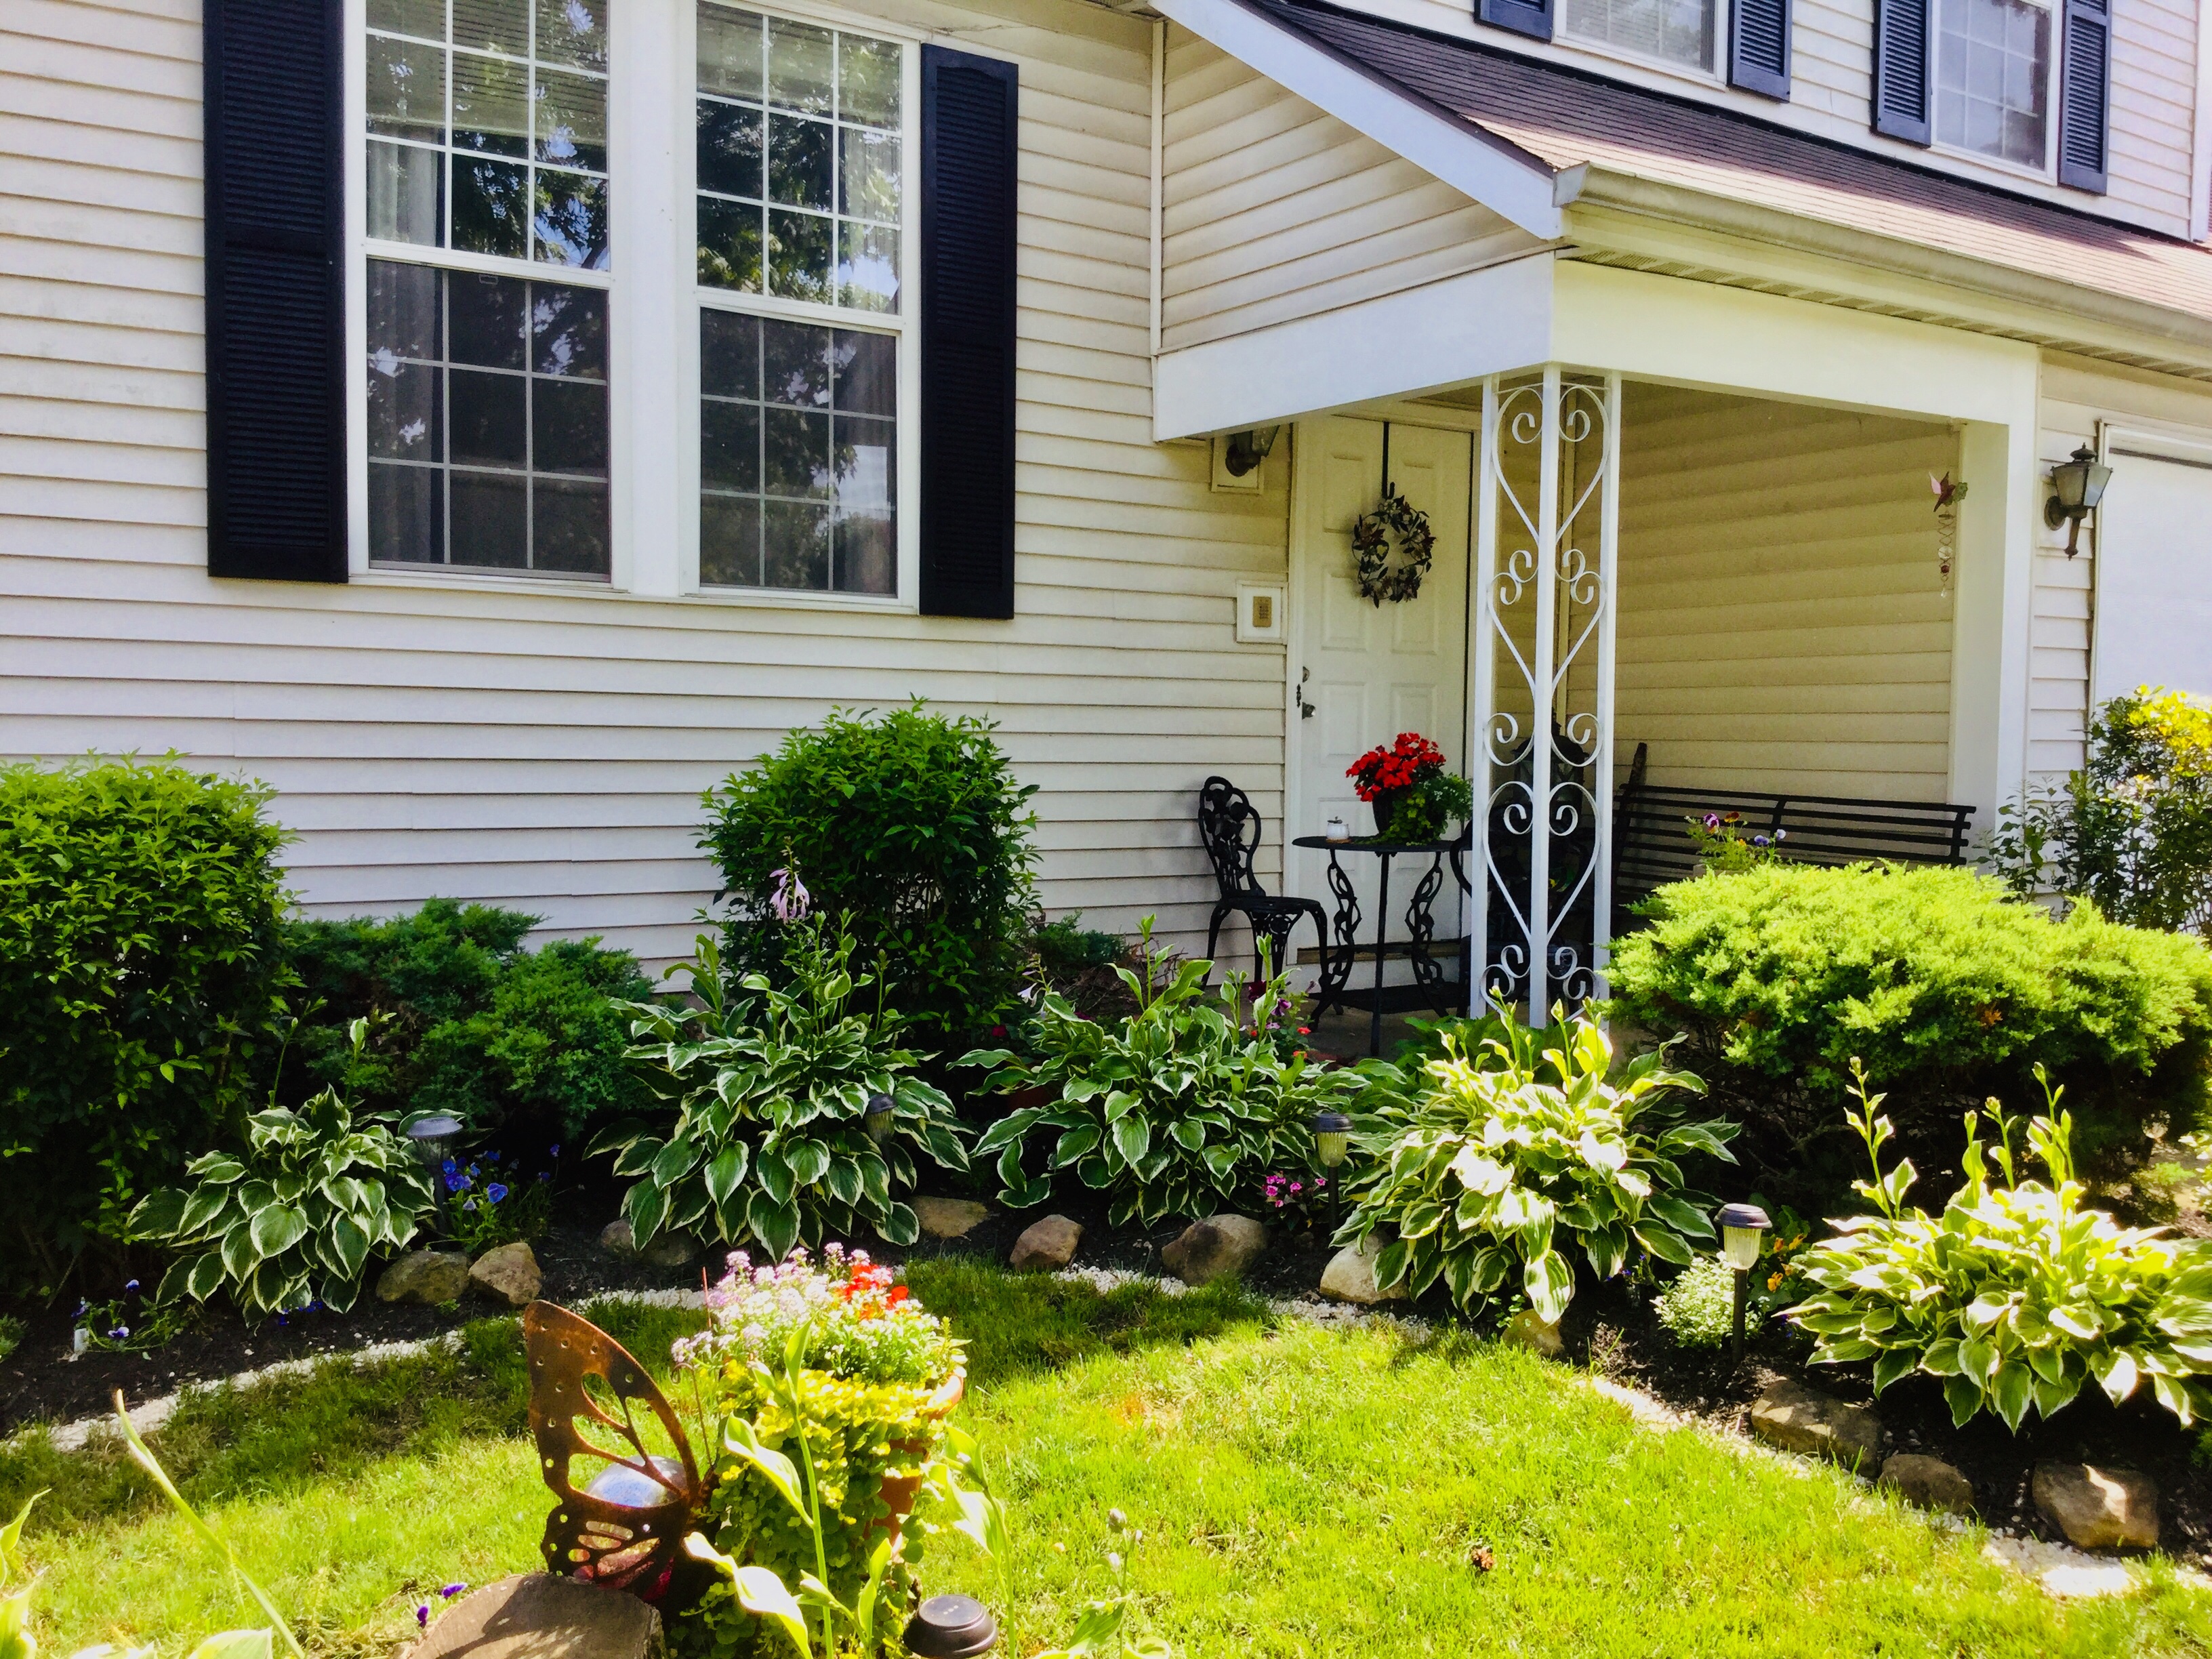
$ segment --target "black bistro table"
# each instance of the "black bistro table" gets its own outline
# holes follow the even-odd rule
[[[1473,891],[1464,861],[1471,840],[1406,842],[1371,837],[1334,841],[1322,835],[1297,837],[1292,845],[1328,853],[1327,878],[1337,902],[1333,924],[1334,940],[1325,943],[1315,1013],[1346,1006],[1344,993],[1356,964],[1362,915],[1354,884],[1340,862],[1344,854],[1376,857],[1379,861],[1379,882],[1374,936],[1375,964],[1370,1055],[1380,1057],[1391,862],[1400,855],[1429,859],[1406,912],[1407,956],[1418,987],[1427,994],[1430,1008],[1441,1014],[1451,1011],[1439,995],[1445,972],[1429,950],[1434,936],[1433,902],[1443,887],[1445,865],[1464,894]]]

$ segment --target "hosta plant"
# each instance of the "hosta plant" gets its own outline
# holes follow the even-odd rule
[[[1664,1049],[1641,1054],[1616,1070],[1607,1036],[1589,1019],[1540,1031],[1520,1026],[1501,1010],[1498,1024],[1470,1054],[1448,1033],[1443,1057],[1425,1066],[1429,1085],[1402,1103],[1383,1091],[1370,1101],[1354,1143],[1378,1162],[1351,1185],[1358,1205],[1336,1237],[1343,1245],[1387,1237],[1376,1267],[1378,1281],[1422,1293],[1441,1277],[1462,1306],[1513,1281],[1544,1322],[1556,1322],[1573,1297],[1577,1251],[1601,1279],[1620,1273],[1635,1249],[1668,1263],[1688,1264],[1695,1244],[1712,1240],[1709,1196],[1689,1189],[1679,1159],[1700,1153],[1733,1161],[1725,1146],[1736,1125],[1682,1120],[1668,1097],[1701,1090],[1695,1076],[1666,1068]],[[1561,1036],[1557,1047],[1538,1047],[1547,1032]]]
[[[1042,992],[1021,1034],[1027,1053],[1001,1048],[972,1050],[960,1063],[990,1067],[984,1087],[1001,1091],[1041,1086],[1056,1097],[1048,1103],[1020,1108],[991,1126],[976,1143],[978,1157],[997,1152],[1002,1202],[1016,1209],[1043,1203],[1060,1171],[1109,1194],[1112,1223],[1212,1214],[1272,1170],[1313,1168],[1312,1116],[1320,1109],[1346,1110],[1364,1085],[1352,1073],[1331,1071],[1298,1052],[1285,1055],[1270,1025],[1287,994],[1279,975],[1249,1002],[1261,1012],[1257,1030],[1247,1024],[1244,981],[1232,975],[1215,996],[1205,986],[1212,964],[1202,959],[1156,965],[1146,918],[1140,951],[1143,973],[1115,968],[1139,1005],[1133,1016],[1110,1023],[1089,1019],[1057,993]],[[1024,1170],[1024,1153],[1033,1141],[1047,1147],[1036,1173]]]
[[[880,975],[854,971],[852,937],[818,918],[787,923],[789,983],[781,989],[757,973],[727,987],[714,940],[700,935],[696,962],[682,965],[701,1006],[632,1003],[633,1059],[675,1116],[618,1126],[594,1147],[614,1154],[616,1175],[635,1177],[623,1202],[640,1249],[664,1231],[706,1231],[725,1243],[753,1241],[772,1258],[864,1226],[891,1243],[912,1243],[920,1231],[913,1209],[897,1195],[916,1184],[915,1150],[951,1170],[967,1166],[951,1101],[915,1073],[925,1055],[896,1045],[902,1018],[885,1004]],[[878,1099],[889,1109],[871,1131],[867,1114]]]
[[[210,1152],[186,1166],[193,1186],[158,1191],[140,1203],[129,1217],[128,1233],[132,1240],[166,1245],[181,1253],[161,1282],[155,1301],[204,1300],[222,1288],[250,1316],[284,1312],[317,1301],[342,1312],[356,1299],[369,1257],[406,1244],[434,1201],[433,1183],[404,1139],[387,1124],[356,1115],[334,1088],[327,1088],[296,1109],[273,1106],[249,1118],[245,1152]],[[356,1020],[349,1035],[357,1051],[365,1037],[367,1021]]]
[[[2204,1376],[2212,1373],[2212,1244],[2165,1237],[2161,1229],[2123,1229],[2107,1213],[2083,1207],[2071,1152],[2072,1121],[2047,1091],[2048,1113],[2028,1122],[2025,1142],[2051,1182],[2019,1181],[2013,1137],[2019,1122],[1990,1101],[1983,1110],[1996,1139],[1984,1147],[1974,1114],[1966,1115],[1962,1184],[1937,1218],[1902,1202],[1917,1176],[1909,1159],[1882,1170],[1881,1152],[1893,1131],[1861,1075],[1850,1125],[1864,1143],[1876,1177],[1856,1187],[1877,1212],[1833,1221],[1838,1235],[1805,1252],[1799,1270],[1817,1289],[1787,1316],[1816,1337],[1815,1362],[1873,1361],[1875,1392],[1916,1371],[1939,1377],[1956,1424],[1992,1409],[2014,1431],[2032,1410],[2049,1418],[2094,1378],[2117,1404],[2148,1382],[2159,1401],[2186,1425],[2212,1407]]]

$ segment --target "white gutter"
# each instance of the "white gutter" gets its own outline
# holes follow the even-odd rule
[[[1286,29],[1236,0],[1152,0],[1156,9],[1257,72],[1425,170],[1532,235],[1552,240],[1561,234],[1561,208],[1580,181],[1560,175],[1539,158],[1377,76],[1318,43]]]

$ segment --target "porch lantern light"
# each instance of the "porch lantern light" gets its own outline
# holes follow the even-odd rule
[[[919,1659],[968,1659],[989,1652],[997,1644],[999,1632],[992,1616],[981,1602],[962,1595],[943,1595],[925,1599],[902,1634],[906,1650]]]
[[[2063,522],[2069,526],[2066,554],[2071,559],[2077,552],[2079,530],[2085,517],[2098,507],[2112,476],[2111,467],[2100,464],[2092,450],[2085,445],[2074,451],[2069,460],[2054,466],[2050,476],[2053,492],[2044,507],[2046,526],[2054,529]]]
[[[1243,477],[1256,469],[1272,451],[1280,430],[1279,425],[1263,428],[1249,429],[1231,434],[1228,438],[1224,458],[1224,466],[1232,477]]]
[[[889,1094],[877,1093],[869,1097],[863,1119],[863,1127],[872,1141],[881,1144],[889,1134],[895,1121],[894,1101]]]
[[[1318,1157],[1324,1166],[1334,1170],[1344,1163],[1348,1154],[1350,1133],[1353,1126],[1350,1117],[1340,1112],[1322,1110],[1314,1116],[1311,1126],[1315,1136]]]
[[[1717,1218],[1723,1237],[1723,1258],[1734,1271],[1735,1281],[1732,1359],[1740,1363],[1744,1346],[1749,1273],[1758,1261],[1765,1236],[1772,1225],[1764,1209],[1747,1204],[1734,1203],[1723,1206]]]

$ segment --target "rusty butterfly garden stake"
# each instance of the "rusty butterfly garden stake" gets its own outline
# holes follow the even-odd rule
[[[682,1425],[660,1391],[634,1358],[611,1337],[580,1316],[550,1303],[537,1300],[526,1310],[523,1322],[531,1384],[529,1416],[544,1482],[558,1500],[549,1514],[540,1547],[550,1571],[661,1602],[686,1560],[683,1541],[705,1506],[706,1489]],[[631,1402],[641,1401],[677,1449],[675,1458],[647,1451]],[[580,1490],[571,1466],[579,1460],[602,1465]],[[586,1385],[596,1380],[618,1419]]]

